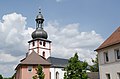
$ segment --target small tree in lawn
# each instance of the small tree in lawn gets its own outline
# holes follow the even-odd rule
[[[64,79],[87,79],[87,75],[86,71],[87,69],[88,63],[84,61],[85,62],[81,62],[79,61],[77,53],[75,53],[74,57],[71,57],[68,62],[68,66],[65,68],[66,72],[64,75]]]
[[[44,79],[45,76],[41,65],[38,65],[37,70],[36,68],[37,73],[36,74],[38,75],[33,76],[33,79]]]

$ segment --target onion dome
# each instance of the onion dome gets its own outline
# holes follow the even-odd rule
[[[37,28],[32,34],[32,38],[34,39],[38,38],[42,38],[47,39],[48,37],[47,32],[40,28]]]
[[[36,19],[36,30],[31,34],[33,35],[31,35],[33,39],[40,38],[47,39],[48,37],[47,33],[48,32],[44,31],[43,26],[44,19],[42,14],[41,13],[40,11],[38,15],[37,14],[35,21]]]

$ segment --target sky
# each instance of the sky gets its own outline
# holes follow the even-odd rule
[[[120,0],[23,0],[25,1],[17,0],[9,0],[11,1],[5,0],[1,0],[0,3],[0,55],[0,74],[1,74],[5,77],[9,77],[13,75],[14,74],[14,70],[18,63],[19,63],[20,59],[24,58],[26,53],[28,50],[28,44],[27,42],[33,38],[31,38],[31,34],[35,29],[35,22],[36,14],[37,16],[39,10],[37,9],[41,8],[43,10],[41,10],[45,20],[44,24],[44,28],[45,30],[48,34],[48,39],[52,41],[52,56],[56,57],[65,58],[69,58],[74,55],[75,52],[77,52],[80,60],[84,61],[84,60],[91,64],[91,58],[95,58],[96,56],[96,52],[94,51],[106,38],[110,36],[110,35],[114,30],[120,26],[120,11],[119,6]]]

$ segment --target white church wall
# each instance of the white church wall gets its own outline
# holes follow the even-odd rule
[[[64,79],[64,75],[65,71],[63,71],[63,68],[50,68],[51,75],[51,79],[56,79],[56,75],[57,71],[59,74],[59,78],[57,79]]]
[[[50,75],[51,78],[49,79],[55,79],[55,69],[54,68],[50,68],[51,75],[50,73],[51,77]]]

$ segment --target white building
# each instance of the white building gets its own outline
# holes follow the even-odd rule
[[[112,33],[112,35],[99,46],[96,50],[98,53],[99,66],[100,78],[101,79],[120,79],[120,27],[118,27],[116,31]]]
[[[47,60],[51,63],[52,63],[51,67],[50,68],[50,74],[51,72],[50,76],[51,74],[51,79],[64,79],[64,73],[65,73],[64,69],[68,63],[68,60],[66,59],[57,58],[53,57],[49,57]]]

